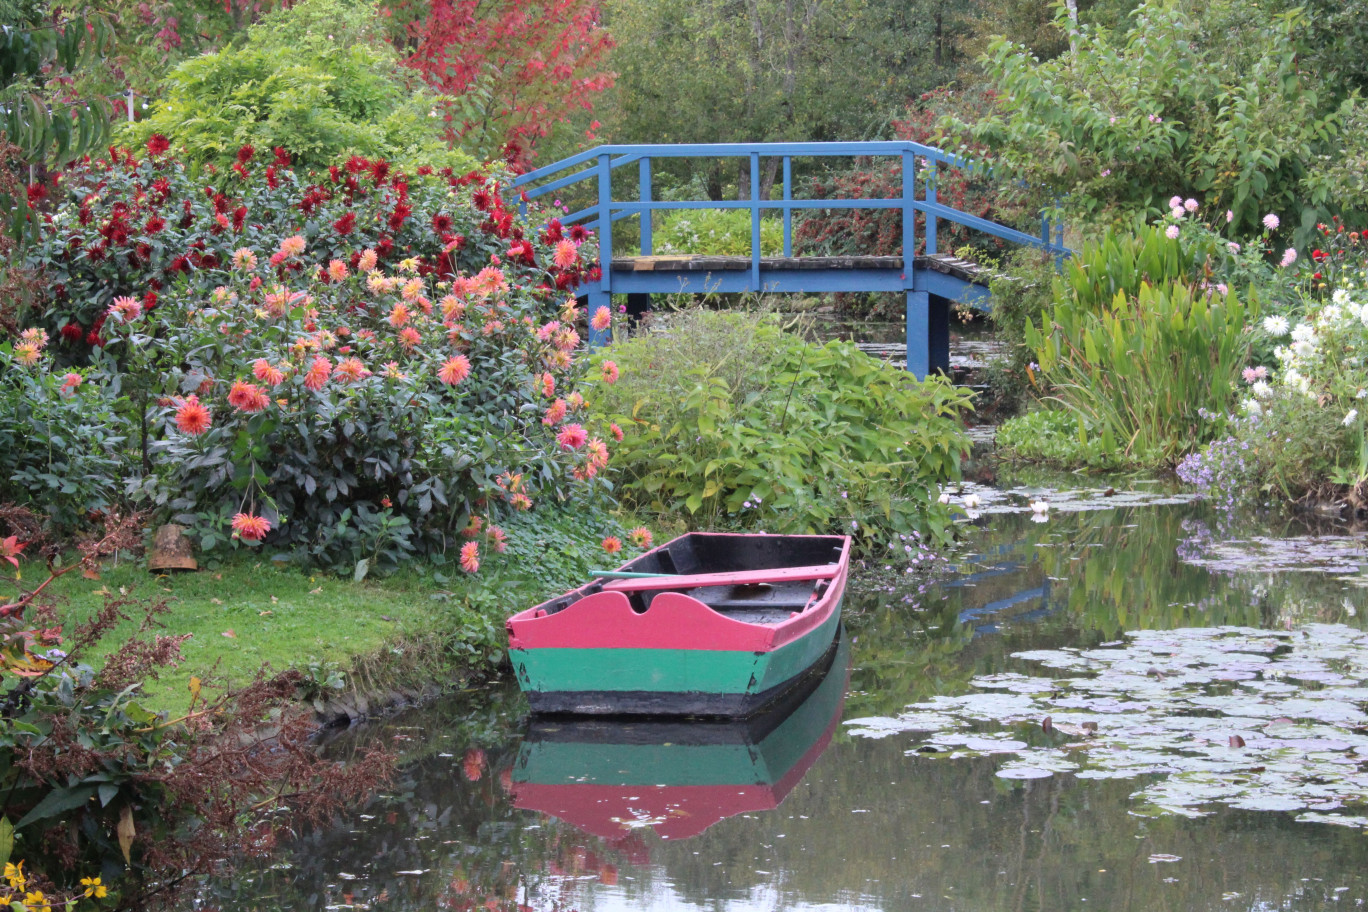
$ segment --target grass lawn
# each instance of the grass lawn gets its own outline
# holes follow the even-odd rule
[[[161,617],[164,634],[193,634],[183,647],[184,663],[145,685],[148,709],[182,711],[188,700],[188,682],[192,675],[233,684],[246,683],[265,662],[278,671],[320,662],[345,670],[353,657],[373,653],[397,635],[421,630],[438,605],[432,600],[433,584],[403,575],[381,581],[357,583],[325,574],[311,574],[253,557],[210,570],[153,574],[130,562],[102,571],[100,580],[88,580],[73,572],[53,585],[65,599],[59,611],[68,633],[101,608],[103,589],[144,598],[169,598],[171,611]],[[137,617],[107,638],[103,649],[110,650],[135,628]]]

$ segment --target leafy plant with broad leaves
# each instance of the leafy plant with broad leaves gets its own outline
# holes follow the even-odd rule
[[[764,317],[691,311],[676,318],[664,332],[639,336],[601,356],[621,364],[622,379],[611,387],[597,382],[592,398],[596,415],[619,424],[626,435],[615,460],[621,498],[635,509],[683,513],[692,528],[759,528],[776,532],[847,532],[867,545],[886,548],[891,537],[915,531],[941,541],[949,535],[950,514],[934,497],[940,484],[958,477],[961,456],[969,447],[960,420],[970,407],[970,395],[940,378],[919,382],[904,371],[861,353],[853,343],[812,344]]]
[[[1054,285],[1054,302],[1025,327],[1025,344],[1035,355],[1043,382],[1052,390],[1052,399],[1075,413],[1101,442],[1101,454],[1117,454],[1126,461],[1148,465],[1171,463],[1186,451],[1223,431],[1223,421],[1237,400],[1241,370],[1247,365],[1252,338],[1246,326],[1260,314],[1259,294],[1251,288],[1244,299],[1232,287],[1191,278],[1208,260],[1200,247],[1188,248],[1156,226],[1132,236],[1115,231],[1088,245],[1068,263]]]

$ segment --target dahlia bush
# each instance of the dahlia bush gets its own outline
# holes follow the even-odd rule
[[[29,369],[65,370],[68,363],[83,363],[121,395],[121,412],[135,439],[124,489],[129,496],[192,528],[202,546],[263,543],[313,562],[363,573],[417,553],[460,561],[468,573],[477,571],[481,554],[505,546],[497,515],[530,508],[538,499],[589,496],[608,457],[608,448],[586,415],[576,351],[585,327],[572,290],[594,272],[595,244],[579,227],[565,232],[553,218],[537,230],[505,206],[498,174],[398,173],[385,162],[354,157],[321,173],[296,171],[284,149],[265,157],[244,146],[226,183],[205,187],[154,136],[142,156],[120,149],[69,174],[31,262],[47,279],[53,295],[43,318],[53,341]]]

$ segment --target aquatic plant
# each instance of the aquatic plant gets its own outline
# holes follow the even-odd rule
[[[1124,642],[1093,649],[1068,648],[1019,652],[1014,657],[1062,673],[1057,677],[1006,672],[974,678],[978,692],[914,704],[897,716],[847,720],[849,732],[869,738],[913,734],[920,754],[927,757],[1004,756],[998,777],[1031,780],[1065,772],[1084,779],[1140,779],[1134,814],[1201,816],[1215,803],[1248,810],[1298,811],[1298,820],[1368,827],[1368,817],[1355,812],[1368,798],[1368,783],[1358,770],[1368,752],[1367,717],[1359,707],[1368,691],[1368,633],[1341,625],[1315,624],[1281,632],[1234,626],[1129,632]]]
[[[1089,432],[1101,440],[1101,449],[1138,464],[1167,464],[1220,431],[1220,418],[1233,410],[1241,370],[1247,365],[1251,338],[1245,326],[1258,317],[1261,304],[1252,290],[1244,301],[1230,288],[1221,289],[1193,279],[1190,274],[1201,258],[1153,225],[1131,240],[1112,234],[1084,248],[1056,282],[1054,303],[1025,328],[1025,343],[1036,355],[1044,381],[1051,386],[1053,399],[1082,418]]]

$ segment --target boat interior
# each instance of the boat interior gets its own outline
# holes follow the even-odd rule
[[[837,564],[842,556],[845,540],[842,536],[744,536],[690,533],[627,563],[620,569],[631,573],[691,577],[701,574],[772,570]],[[645,613],[655,597],[664,592],[680,592],[735,620],[755,624],[778,624],[819,601],[831,582],[830,578],[655,588],[624,592],[635,611]],[[550,615],[603,588],[606,581],[600,580],[548,603],[544,608]]]

